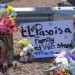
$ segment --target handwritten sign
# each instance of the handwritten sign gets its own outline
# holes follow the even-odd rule
[[[72,48],[73,36],[73,24],[72,20],[63,20],[59,21],[51,21],[39,22],[25,23],[21,23],[20,27],[21,25],[21,31],[22,37],[26,38],[30,40],[31,40],[32,45],[35,47],[35,52],[34,50],[33,54],[35,57],[36,58],[50,57],[54,55],[55,54],[59,54],[61,50],[65,49],[66,50],[70,50]]]

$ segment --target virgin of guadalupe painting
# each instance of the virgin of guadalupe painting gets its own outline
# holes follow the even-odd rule
[[[4,62],[8,62],[12,60],[13,56],[12,53],[13,55],[13,48],[12,47],[14,46],[11,47],[12,44],[10,43],[14,43],[10,40],[10,36],[8,35],[0,35],[0,64],[1,66]],[[11,37],[12,37],[12,36],[11,35]]]
[[[0,64],[4,63],[2,62],[7,62],[7,56],[8,58],[7,54],[8,56],[8,52],[7,43],[9,42],[4,41],[8,39],[5,38],[5,39],[1,37],[0,38]]]

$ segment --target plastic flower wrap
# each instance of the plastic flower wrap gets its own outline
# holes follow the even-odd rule
[[[74,49],[71,50],[71,53],[74,54],[75,54],[75,46]]]
[[[22,49],[27,46],[27,45],[31,43],[30,40],[26,39],[21,39],[23,40],[19,40],[18,43],[21,49]]]
[[[0,4],[0,34],[10,34],[14,31],[16,27],[14,19],[17,14],[15,12],[12,6],[11,6],[4,4]]]
[[[72,52],[67,53],[69,62],[74,63],[75,63],[75,48],[74,48],[70,51]]]

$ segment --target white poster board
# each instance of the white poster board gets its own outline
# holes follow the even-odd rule
[[[54,55],[59,54],[61,50],[65,49],[66,50],[70,50],[72,48],[73,36],[73,21],[71,20],[62,20],[58,21],[51,21],[39,22],[25,23],[21,23],[20,27],[21,25],[21,31],[22,37],[26,38],[30,40],[31,40],[32,45],[35,47],[35,51],[33,53],[34,57],[37,58],[50,57]]]

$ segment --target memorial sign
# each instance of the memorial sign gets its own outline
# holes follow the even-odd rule
[[[61,50],[65,49],[66,50],[70,50],[72,48],[73,36],[73,21],[71,20],[59,20],[57,21],[52,21],[38,22],[26,23],[22,23],[20,24],[21,28],[21,33],[22,37],[26,38],[30,40],[31,40],[32,45],[34,46],[35,50],[33,53],[34,57],[37,58],[50,57],[54,55],[59,54]]]

